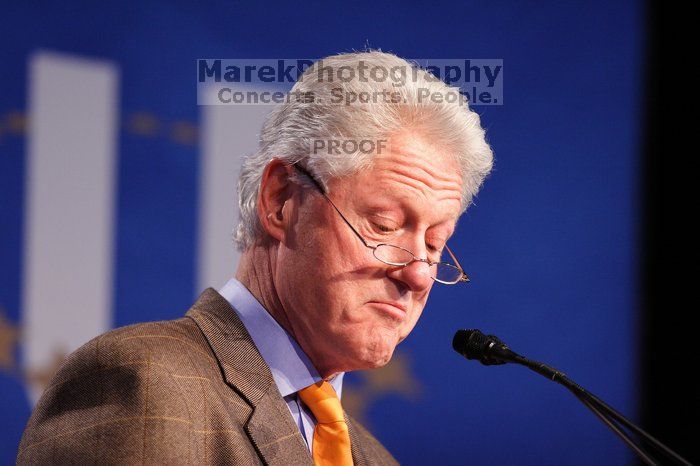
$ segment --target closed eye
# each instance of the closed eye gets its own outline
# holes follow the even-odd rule
[[[395,231],[395,229],[389,226],[384,225],[376,223],[374,223],[375,226],[379,231],[387,233]]]

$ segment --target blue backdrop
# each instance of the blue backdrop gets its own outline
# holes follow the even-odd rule
[[[566,391],[519,367],[488,368],[463,360],[450,349],[451,338],[457,327],[479,328],[498,335],[518,351],[556,366],[635,420],[639,401],[637,242],[644,24],[643,6],[635,2],[611,0],[591,2],[431,2],[413,6],[372,1],[332,5],[324,2],[171,4],[149,1],[127,6],[120,2],[54,4],[38,2],[2,7],[0,31],[0,302],[9,328],[20,329],[22,320],[21,288],[26,163],[27,60],[31,53],[43,49],[114,61],[120,67],[120,118],[125,122],[119,135],[113,326],[181,316],[195,298],[197,210],[198,144],[188,138],[143,137],[126,124],[130,116],[145,111],[165,122],[187,122],[196,127],[201,113],[196,104],[195,59],[213,57],[230,58],[319,57],[369,46],[409,57],[504,59],[504,106],[478,107],[496,158],[495,169],[471,210],[461,221],[452,245],[473,280],[468,286],[435,288],[419,326],[400,348],[400,362],[389,375],[357,374],[348,381],[353,402],[378,437],[404,464],[621,464],[632,461],[623,444]],[[12,463],[30,409],[23,378],[9,363],[0,368],[0,464]],[[5,340],[20,367],[23,342],[19,330]]]

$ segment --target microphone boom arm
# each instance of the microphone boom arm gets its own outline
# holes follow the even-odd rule
[[[566,374],[546,364],[526,358],[514,352],[498,338],[492,335],[484,335],[480,330],[458,330],[455,335],[453,341],[453,348],[467,359],[478,360],[485,365],[498,365],[508,363],[514,363],[522,365],[553,381],[562,385],[569,390],[588,408],[617,435],[648,465],[658,464],[621,429],[617,422],[634,432],[664,454],[679,464],[686,466],[693,466],[689,462],[655,438],[636,425],[600,399],[567,377]]]

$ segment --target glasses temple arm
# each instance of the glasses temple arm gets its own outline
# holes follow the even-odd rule
[[[340,211],[330,199],[324,194],[326,193],[322,193],[323,195],[330,203],[343,220],[353,232],[367,248],[374,249],[376,248],[374,247],[369,245],[355,229]]]
[[[464,278],[465,276],[468,281],[469,279],[459,261],[451,250],[447,244],[445,244],[445,247],[453,260],[455,261],[455,263],[459,268],[463,275]]]
[[[366,247],[371,249],[375,249],[375,247],[369,245],[362,237],[335,205],[331,199],[326,195],[325,191],[319,182],[304,168],[295,163],[293,164],[294,168],[307,177],[315,186],[319,191],[328,201],[340,216],[342,219],[364,245]]]

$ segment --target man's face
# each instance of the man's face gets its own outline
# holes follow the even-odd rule
[[[310,188],[299,188],[293,198],[296,218],[278,249],[274,280],[278,295],[295,337],[324,377],[335,372],[380,367],[389,361],[397,344],[411,332],[421,314],[433,283],[427,263],[414,262],[404,267],[389,266],[377,260],[370,249],[364,246],[324,197]],[[417,257],[435,260],[454,230],[461,205],[462,182],[458,163],[421,139],[409,135],[392,138],[384,152],[375,156],[372,168],[329,183],[329,197],[369,245],[387,243],[410,249]]]

